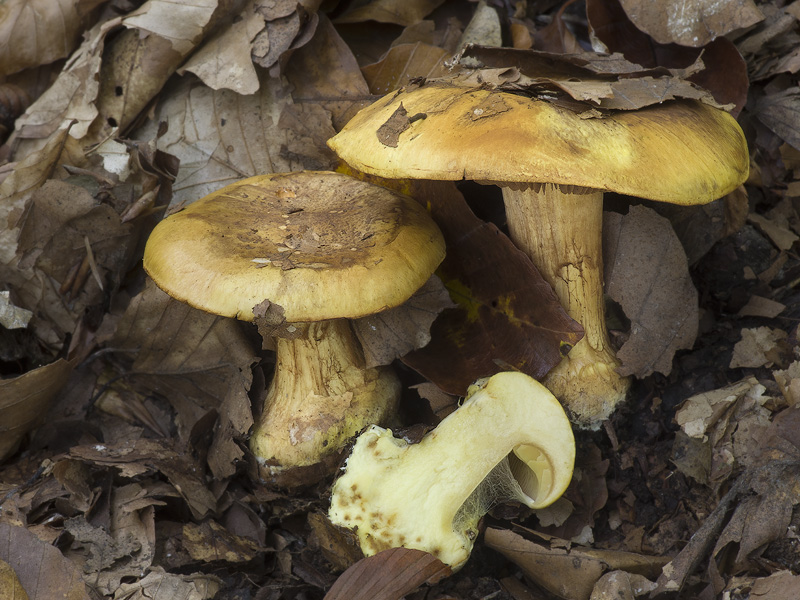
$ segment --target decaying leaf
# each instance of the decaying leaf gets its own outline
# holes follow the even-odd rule
[[[183,575],[168,573],[162,568],[156,566],[145,576],[134,583],[122,583],[112,598],[116,600],[171,600],[175,598],[183,600],[210,600],[216,596],[222,586],[221,580],[215,576],[197,573],[188,575]]]
[[[13,453],[24,436],[43,422],[55,397],[65,384],[74,366],[66,360],[60,359],[51,364],[35,369],[17,377],[0,380],[0,462]]]
[[[89,595],[81,575],[80,568],[67,558],[54,546],[41,540],[24,527],[13,526],[6,523],[0,523],[0,560],[4,561],[14,570],[30,600],[42,600],[56,598],[67,600],[89,600]]]
[[[434,78],[444,76],[446,72],[445,60],[451,57],[451,53],[442,48],[433,45],[419,42],[393,46],[389,51],[379,62],[364,66],[362,71],[367,82],[371,93],[383,95],[408,84],[411,79],[419,77],[428,78]]]
[[[393,360],[425,346],[431,340],[430,327],[442,310],[455,306],[440,279],[434,275],[408,300],[400,306],[354,320],[353,327],[364,350],[367,368],[390,364]]]
[[[688,78],[704,68],[701,58],[684,69],[646,68],[628,61],[620,54],[604,55],[589,53],[566,55],[527,50],[473,46],[468,46],[459,54],[459,59],[469,59],[476,62],[482,68],[468,70],[456,75],[456,80],[463,85],[492,84],[501,90],[543,98],[589,116],[597,116],[587,112],[594,108],[613,110],[635,110],[676,98],[696,99],[716,107],[721,107],[710,93],[693,84]],[[497,80],[493,70],[501,69],[502,80]]]
[[[477,379],[505,370],[518,369],[534,377],[541,377],[560,361],[562,345],[575,345],[582,335],[581,327],[566,315],[552,291],[525,254],[520,251],[493,225],[479,220],[469,209],[458,191],[451,183],[418,181],[411,184],[413,197],[430,204],[432,214],[443,233],[447,244],[447,255],[438,272],[458,308],[443,310],[431,328],[432,341],[424,348],[408,354],[401,360],[450,393],[464,395],[468,386]]]
[[[733,355],[730,364],[730,368],[771,366],[775,364],[784,364],[784,357],[787,353],[786,340],[788,336],[786,332],[780,329],[767,327],[743,328],[741,334],[742,338],[734,347]]]
[[[437,7],[442,4],[444,0],[373,0],[356,7],[337,18],[336,23],[356,23],[366,21],[376,21],[382,23],[391,23],[404,26],[412,25],[419,22]]]
[[[6,562],[0,559],[0,597],[10,600],[30,600],[12,567]]]
[[[0,39],[4,41],[0,46],[0,73],[4,76],[29,68],[50,63],[58,59],[66,57],[78,43],[86,25],[85,21],[91,13],[103,0],[12,0],[4,2],[0,21]]]
[[[451,574],[450,568],[429,553],[414,549],[402,548],[392,548],[360,560],[344,572],[337,580],[325,596],[325,600],[371,600],[377,598],[384,600],[399,600],[422,585],[428,583],[434,583]]]
[[[697,334],[699,318],[698,297],[689,273],[686,255],[669,222],[650,209],[640,206],[633,206],[626,217],[616,213],[606,213],[604,219],[604,251],[606,293],[621,305],[631,324],[630,336],[617,353],[617,357],[622,361],[621,373],[642,378],[656,371],[668,375],[672,369],[672,360],[676,351],[692,347]]]
[[[564,598],[579,600],[589,600],[596,583],[606,572],[617,570],[650,578],[656,577],[667,560],[661,557],[651,557],[638,554],[619,551],[608,551],[578,548],[548,543],[543,537],[538,540],[507,530],[488,528],[484,535],[485,543],[508,558],[522,569],[526,576],[550,592]]]
[[[627,13],[636,26],[647,33],[660,43],[675,43],[687,46],[698,47],[732,31],[750,26],[762,20],[763,16],[752,0],[688,0],[678,3],[654,3],[647,0],[620,0]]]
[[[193,559],[204,562],[223,561],[235,563],[251,561],[261,550],[258,545],[252,540],[233,534],[214,520],[207,520],[200,524],[188,523],[183,527],[183,544]]]
[[[178,157],[180,163],[171,206],[176,207],[189,203],[240,179],[258,174],[299,170],[325,170],[333,165],[332,154],[324,143],[334,133],[330,115],[321,105],[295,103],[279,79],[263,78],[258,93],[248,96],[242,96],[229,90],[212,90],[186,77],[174,86],[165,88],[153,121],[134,134],[139,139],[154,139],[159,121],[169,122],[169,129],[157,142],[158,149]]]

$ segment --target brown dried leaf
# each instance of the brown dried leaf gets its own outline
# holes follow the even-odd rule
[[[755,579],[752,583],[749,591],[751,600],[793,600],[800,596],[800,576],[794,575],[789,570],[782,570],[765,577],[760,577]]]
[[[0,9],[0,75],[5,76],[29,68],[50,63],[58,59],[68,56],[80,40],[80,36],[85,30],[87,16],[105,0],[7,0]]]
[[[30,600],[12,567],[4,560],[0,560],[0,598],[4,598],[8,600]]]
[[[757,102],[754,113],[759,120],[781,138],[795,148],[800,149],[800,91],[800,87],[792,87],[783,91],[767,95],[762,98]]]
[[[747,328],[741,330],[741,340],[734,345],[733,355],[730,362],[729,368],[738,368],[742,367],[753,368],[765,366],[769,367],[775,364],[782,365],[790,352],[787,342],[788,334],[781,329],[765,327]]]
[[[325,600],[373,600],[377,598],[384,600],[398,600],[425,584],[433,584],[451,574],[450,568],[429,553],[414,549],[402,548],[392,548],[363,559],[357,562],[340,576],[325,596]]]
[[[467,46],[459,58],[477,61],[483,68],[462,72],[457,78],[462,85],[473,85],[491,82],[492,75],[484,70],[501,69],[508,74],[504,81],[495,84],[499,89],[544,98],[578,112],[585,112],[594,107],[612,110],[632,110],[678,98],[696,99],[716,107],[721,107],[710,93],[691,83],[687,78],[703,68],[703,63],[699,60],[685,69],[645,68],[625,60],[621,54],[601,55],[590,53],[568,55],[516,49]]]
[[[183,544],[193,559],[202,562],[224,561],[234,563],[249,562],[261,551],[258,544],[251,540],[232,533],[214,520],[207,520],[200,524],[188,523],[183,526]]]
[[[631,322],[631,334],[617,354],[622,362],[620,373],[642,378],[656,371],[666,375],[672,371],[672,360],[676,351],[692,347],[696,338],[699,321],[698,297],[690,276],[686,256],[668,220],[643,206],[633,206],[625,217],[616,213],[606,213],[604,219],[604,254],[606,266],[606,293],[620,305]]]
[[[697,49],[675,44],[659,44],[631,22],[618,0],[590,0],[587,4],[587,16],[594,38],[603,47],[596,50],[611,53],[621,52],[627,60],[647,68],[663,67],[670,68],[682,68],[692,64],[701,57],[706,68],[690,76],[691,81],[710,91],[719,104],[736,104],[734,115],[741,111],[746,101],[749,85],[747,65],[734,44],[726,38],[720,37]]]
[[[361,109],[372,102],[369,90],[352,52],[325,15],[320,14],[319,23],[312,39],[293,53],[287,64],[286,78],[293,87],[293,96],[296,102],[301,104],[314,103],[331,112],[334,129],[339,130]]]
[[[125,17],[123,23],[126,27],[138,29],[142,31],[157,35],[170,41],[173,48],[184,57],[193,50],[202,38],[204,31],[211,21],[218,6],[218,0],[194,0],[190,3],[177,3],[167,0],[149,0],[145,4]]]
[[[160,121],[169,122],[169,130],[156,141],[158,149],[173,155],[181,161],[171,206],[176,207],[189,203],[241,178],[263,173],[329,169],[333,163],[333,155],[324,142],[334,134],[330,114],[320,106],[313,104],[295,104],[280,79],[273,79],[263,76],[258,93],[248,96],[242,96],[228,90],[215,91],[205,86],[199,86],[189,77],[185,77],[174,86],[165,89],[160,105],[156,108],[154,120],[135,134],[136,139],[154,139]]]
[[[66,600],[90,600],[79,568],[68,559],[54,546],[42,541],[25,528],[13,526],[6,523],[0,523],[0,559],[9,564],[18,577],[30,600],[49,600],[57,597]]]
[[[433,45],[418,42],[411,44],[402,44],[393,46],[389,51],[379,62],[364,66],[362,72],[369,86],[370,92],[377,95],[384,95],[401,87],[408,84],[410,80],[417,77],[431,78],[444,76],[447,70],[444,63],[451,55],[445,50]]]
[[[445,0],[372,0],[372,1],[357,7],[336,19],[336,23],[357,23],[365,21],[376,21],[382,23],[391,23],[404,26],[414,25],[422,20],[435,9],[442,4]]]
[[[447,256],[437,272],[459,308],[443,310],[431,329],[432,340],[425,348],[407,354],[402,360],[447,392],[462,396],[474,380],[505,370],[518,369],[534,377],[542,377],[561,360],[561,346],[575,344],[582,336],[582,328],[564,312],[551,289],[525,255],[492,224],[481,221],[470,210],[453,183],[416,181],[411,184],[411,196],[422,202],[429,203],[432,215],[442,231],[447,244]]]
[[[249,2],[242,10],[235,20],[199,48],[179,70],[179,74],[190,72],[195,74],[207,85],[215,90],[226,89],[245,95],[254,93],[258,90],[259,82],[251,55],[255,38],[266,27],[266,20],[253,2]]]
[[[499,552],[522,569],[526,576],[550,592],[564,598],[575,600],[589,600],[595,585],[604,573],[613,570],[620,570],[647,577],[656,577],[667,559],[619,551],[584,549],[575,547],[569,550],[555,544],[550,545],[528,539],[515,532],[489,527],[484,534],[484,541],[487,546]]]
[[[358,319],[352,321],[353,327],[364,350],[367,368],[390,364],[394,359],[399,358],[414,350],[422,348],[431,341],[430,327],[442,310],[456,306],[451,300],[447,290],[438,277],[432,276],[412,297],[400,306]]]
[[[176,422],[180,439],[187,441],[195,424],[210,411],[222,410],[220,405],[227,401],[222,419],[222,427],[218,429],[216,444],[229,449],[227,455],[214,454],[216,472],[230,472],[220,464],[228,459],[232,462],[241,457],[236,447],[231,445],[233,438],[246,434],[252,422],[243,412],[243,402],[251,382],[250,367],[254,360],[254,350],[244,335],[238,322],[206,313],[174,300],[149,281],[144,291],[131,301],[111,343],[116,347],[137,351],[132,368],[137,374],[136,382],[146,389],[157,390],[169,399],[177,413]]]
[[[84,137],[98,113],[95,103],[99,88],[99,75],[106,36],[111,30],[119,25],[119,18],[95,26],[85,34],[85,40],[73,54],[55,81],[26,111],[16,122],[15,138],[20,140],[15,150],[16,156],[27,157],[30,153],[43,147],[48,139],[66,122],[74,122],[70,128],[70,135],[74,138],[79,139]]]
[[[35,369],[17,377],[0,380],[0,462],[15,452],[18,445],[25,435],[43,422],[55,397],[66,383],[73,368],[72,364],[62,359],[58,359],[54,363]]]
[[[748,27],[762,20],[763,16],[752,0],[686,0],[680,3],[664,3],[647,0],[619,0],[626,12],[639,29],[646,32],[659,43],[677,43],[685,46],[698,47],[735,30]]]
[[[132,583],[122,583],[113,596],[114,600],[173,600],[179,598],[183,600],[209,600],[214,599],[222,586],[222,581],[215,576],[202,574],[178,575],[165,572],[163,568],[155,567],[144,577]]]

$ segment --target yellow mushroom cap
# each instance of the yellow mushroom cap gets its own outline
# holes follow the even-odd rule
[[[410,197],[333,172],[299,172],[250,177],[210,194],[160,222],[149,237],[144,254],[144,268],[158,286],[172,296],[206,312],[253,321],[253,308],[265,300],[282,307],[288,322],[360,317],[399,305],[409,298],[432,274],[444,256],[444,241],[439,230],[424,208]]]
[[[496,90],[458,87],[441,82],[428,82],[421,86],[390,94],[359,112],[328,144],[345,162],[364,172],[388,178],[412,178],[510,183],[549,183],[581,186],[683,205],[707,203],[730,192],[747,179],[749,162],[745,137],[735,119],[725,111],[694,101],[672,101],[634,111],[619,111],[604,117],[588,118],[545,101]]]

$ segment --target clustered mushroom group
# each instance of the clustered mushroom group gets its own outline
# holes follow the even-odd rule
[[[475,383],[462,405],[415,445],[392,435],[401,383],[389,367],[369,367],[348,321],[402,304],[433,275],[445,252],[443,237],[423,205],[405,196],[336,172],[307,172],[265,175],[246,179],[206,196],[160,222],[148,240],[144,266],[158,286],[174,297],[207,312],[260,323],[270,330],[276,351],[275,372],[249,443],[262,477],[271,480],[288,470],[335,465],[350,441],[358,436],[343,473],[334,484],[329,515],[331,522],[354,530],[365,555],[398,545],[429,551],[454,568],[462,566],[470,554],[479,518],[497,501],[515,500],[535,510],[556,501],[571,480],[575,449],[571,425],[595,429],[625,397],[629,381],[617,373],[618,363],[605,326],[601,245],[603,192],[610,191],[681,205],[707,203],[734,190],[748,175],[748,157],[743,132],[727,112],[692,100],[672,101],[642,109],[587,119],[547,101],[483,87],[461,87],[449,81],[428,81],[397,90],[359,112],[328,144],[341,158],[356,170],[389,179],[473,180],[502,187],[510,235],[550,283],[569,315],[583,325],[585,336],[540,384],[523,373],[500,373]]]

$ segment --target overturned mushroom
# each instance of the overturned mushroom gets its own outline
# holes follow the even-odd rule
[[[544,383],[563,401],[577,425],[595,429],[625,397],[630,382],[615,371],[619,363],[609,341],[604,318],[601,230],[604,190],[683,205],[707,203],[730,192],[744,181],[748,172],[748,154],[744,136],[736,121],[726,112],[695,101],[672,101],[631,112],[619,112],[592,119],[542,100],[481,87],[461,87],[438,79],[392,93],[359,112],[328,144],[343,159],[358,170],[388,178],[412,178],[450,180],[468,179],[501,185],[511,239],[527,253],[558,296],[569,315],[583,325],[586,335],[548,375]]]
[[[459,568],[468,558],[477,534],[478,521],[496,503],[509,500],[518,501],[532,508],[542,508],[552,503],[565,491],[571,479],[575,454],[574,438],[564,410],[549,391],[526,374],[505,371],[472,385],[464,403],[418,443],[411,445],[381,427],[373,426],[360,435],[347,461],[346,472],[334,483],[329,517],[334,524],[354,529],[364,554],[371,555],[388,548],[401,546],[428,551],[453,568]]]
[[[393,411],[401,390],[396,377],[389,367],[366,368],[363,353],[347,319],[361,317],[401,304],[426,282],[445,255],[441,233],[421,205],[407,197],[335,172],[302,172],[251,177],[213,193],[161,221],[150,235],[143,258],[148,273],[166,293],[204,311],[253,322],[255,306],[275,326],[276,370],[249,445],[263,468],[262,475],[273,476],[290,467],[306,467],[326,461],[331,464],[346,441],[369,424],[384,422]]]

